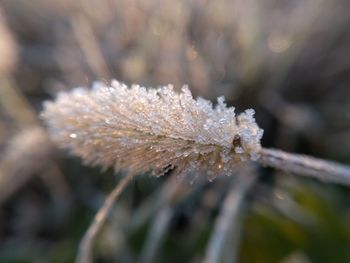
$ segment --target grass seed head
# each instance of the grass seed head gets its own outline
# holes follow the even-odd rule
[[[117,81],[112,81],[111,86],[96,81],[92,88],[76,88],[71,91],[58,94],[56,101],[45,102],[42,116],[47,124],[51,137],[59,146],[69,149],[73,154],[81,157],[86,163],[94,165],[101,165],[105,168],[112,166],[117,170],[126,170],[133,173],[152,171],[152,175],[162,175],[171,170],[178,174],[186,174],[194,172],[202,172],[212,177],[223,174],[229,175],[237,165],[247,160],[258,158],[261,147],[260,142],[263,132],[256,123],[254,117],[254,110],[250,109],[236,116],[234,107],[226,107],[223,97],[219,97],[215,106],[209,101],[202,98],[194,99],[188,87],[184,86],[179,94],[170,85],[154,89],[148,89],[135,84],[130,87]]]

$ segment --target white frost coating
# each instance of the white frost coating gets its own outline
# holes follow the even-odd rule
[[[148,89],[135,84],[130,87],[117,81],[112,81],[111,87],[97,81],[92,88],[76,88],[70,92],[60,93],[54,102],[45,102],[42,115],[48,126],[52,138],[62,147],[67,148],[90,164],[99,164],[105,167],[112,166],[116,169],[125,169],[136,173],[148,170],[152,170],[157,175],[165,173],[168,169],[174,169],[179,173],[201,170],[206,172],[209,176],[214,177],[219,174],[229,174],[231,169],[239,163],[245,160],[258,158],[261,147],[260,142],[263,132],[256,123],[254,117],[254,110],[250,109],[236,116],[234,108],[226,106],[223,96],[217,99],[217,104],[214,108],[212,103],[202,98],[194,99],[188,87],[184,86],[181,93],[174,92],[172,85],[153,89]]]

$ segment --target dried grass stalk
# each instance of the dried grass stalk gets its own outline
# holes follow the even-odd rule
[[[97,81],[92,89],[86,88],[77,88],[70,92],[60,93],[54,102],[45,102],[42,115],[48,126],[52,139],[63,148],[67,148],[74,154],[79,156],[87,163],[93,165],[101,165],[105,168],[112,166],[117,170],[125,170],[133,174],[151,171],[152,175],[161,176],[173,169],[176,174],[206,174],[210,179],[220,175],[230,175],[238,166],[246,161],[255,161],[290,172],[350,185],[350,167],[309,157],[289,154],[278,150],[262,149],[260,142],[263,132],[254,120],[254,110],[250,109],[236,115],[233,107],[227,107],[223,97],[218,98],[215,108],[209,101],[200,98],[194,99],[189,89],[185,86],[180,93],[176,93],[171,85],[154,89],[149,89],[135,85],[129,87],[117,81],[113,81],[110,87]]]
[[[350,167],[346,165],[339,164],[335,162],[320,159],[309,156],[297,154],[288,153],[280,150],[274,149],[267,149],[263,148],[260,153],[260,157],[258,161],[263,165],[277,168],[287,172],[289,172],[300,175],[316,178],[323,181],[333,182],[343,184],[350,185]]]
[[[129,173],[129,175],[123,178],[117,185],[114,189],[108,196],[105,201],[103,205],[99,210],[89,228],[85,234],[80,244],[77,258],[76,259],[76,263],[93,263],[93,246],[96,238],[108,217],[109,214],[113,207],[113,205],[117,200],[122,192],[133,179],[133,175]]]
[[[222,209],[215,223],[215,228],[207,246],[205,260],[202,262],[207,263],[213,263],[226,262],[223,257],[226,256],[224,252],[229,251],[231,256],[227,262],[236,262],[238,257],[237,250],[239,246],[240,236],[240,231],[242,220],[242,210],[245,197],[253,185],[257,178],[256,172],[252,169],[243,169],[237,177],[237,180],[233,180],[231,183],[230,189],[224,201]]]

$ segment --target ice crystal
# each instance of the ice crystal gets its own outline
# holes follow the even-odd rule
[[[148,89],[135,84],[130,87],[117,81],[112,81],[111,87],[97,81],[91,89],[87,88],[76,88],[69,92],[59,93],[55,101],[45,103],[42,115],[48,126],[52,139],[61,147],[70,149],[72,153],[81,157],[86,163],[94,165],[101,165],[105,168],[112,166],[117,170],[126,170],[135,174],[147,171],[151,171],[153,175],[162,175],[171,170],[178,174],[203,173],[211,177],[223,174],[229,175],[236,166],[245,161],[258,158],[261,147],[260,142],[263,132],[256,123],[254,117],[254,110],[250,109],[236,116],[234,107],[226,107],[223,97],[218,97],[216,107],[209,101],[202,98],[194,99],[188,87],[184,86],[180,93],[175,92],[171,85],[154,89]]]

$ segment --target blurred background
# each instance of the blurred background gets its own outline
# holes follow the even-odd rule
[[[187,83],[195,95],[212,100],[222,95],[240,111],[250,107],[256,109],[258,122],[265,131],[262,145],[299,153],[303,153],[350,164],[350,2],[346,0],[206,0],[175,1],[167,0],[59,0],[1,0],[0,5],[0,262],[73,262],[79,242],[105,197],[119,181],[121,175],[84,166],[80,159],[69,156],[52,145],[38,116],[43,101],[54,98],[57,92],[79,86],[89,86],[95,80],[110,81],[112,77],[130,84],[135,83],[154,87],[170,83],[178,88]],[[237,248],[237,262],[269,263],[350,262],[350,199],[349,188],[294,176],[270,169],[256,168],[252,172],[259,176],[246,197],[241,213],[240,242]],[[218,178],[213,182],[201,181],[195,184],[179,183],[171,177],[154,178],[144,175],[136,179],[123,194],[97,241],[94,253],[97,262],[201,262],[233,177]]]

